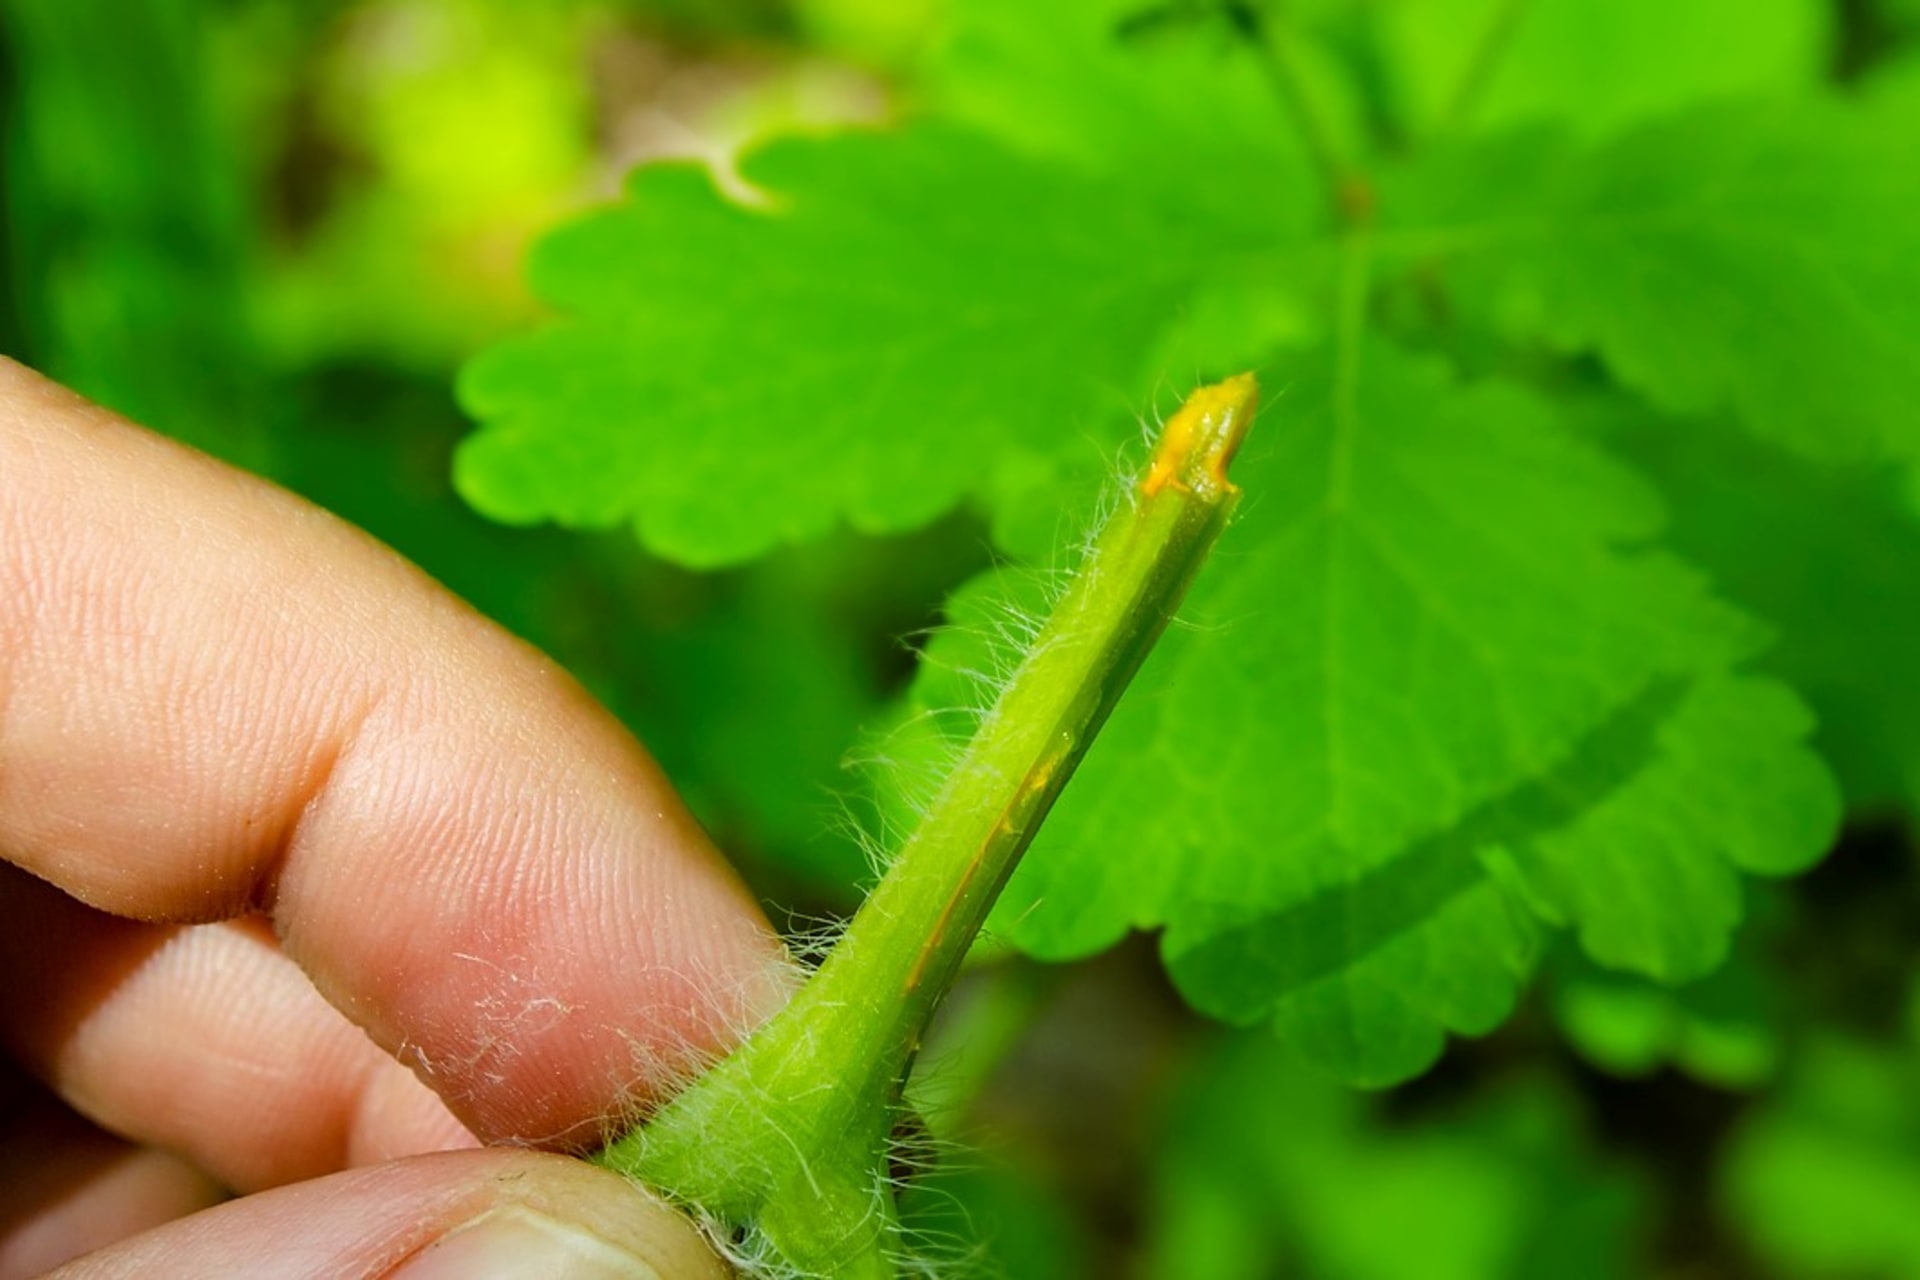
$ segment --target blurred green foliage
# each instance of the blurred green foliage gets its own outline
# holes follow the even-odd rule
[[[1341,1090],[1287,1062],[1271,1042],[1241,1040],[1207,1048],[1178,1087],[1178,1100],[1168,1115],[1155,1193],[1161,1209],[1150,1274],[1170,1280],[1248,1280],[1281,1272],[1372,1280],[1497,1280],[1501,1277],[1606,1277],[1630,1274],[1646,1232],[1645,1194],[1629,1170],[1595,1156],[1570,1100],[1552,1082],[1516,1075],[1480,1099],[1411,1117],[1385,1117],[1370,1098]]]
[[[56,0],[27,0],[6,6],[8,67],[14,106],[5,121],[9,288],[24,349],[49,373],[219,455],[255,468],[269,468],[274,405],[246,314],[247,283],[263,230],[252,217],[253,175],[243,163],[238,119],[221,109],[233,68],[210,60],[197,0],[131,5],[108,22]]]
[[[1728,1212],[1750,1226],[1754,1248],[1787,1277],[1857,1276],[1920,1277],[1920,1228],[1911,1209],[1920,1193],[1920,1119],[1913,1104],[1920,1082],[1913,1042],[1878,1047],[1844,1037],[1824,1036],[1810,1041],[1794,1074],[1779,1093],[1764,1100],[1739,1127],[1725,1165],[1723,1195]]]
[[[631,162],[675,154],[724,159],[742,137],[927,111],[1012,140],[1028,165],[1066,186],[1117,162],[1142,177],[1130,197],[1162,219],[1184,201],[1250,226],[1307,228],[1318,215],[1287,176],[1311,163],[1244,66],[1193,97],[1174,71],[1143,85],[1110,46],[993,36],[1068,22],[1069,7],[979,1],[958,43],[942,0],[516,3],[512,0],[127,0],[111,9],[56,0],[0,0],[2,348],[139,420],[283,482],[371,530],[568,666],[635,727],[778,911],[804,922],[846,909],[869,857],[844,831],[907,821],[900,796],[866,797],[846,755],[937,755],[901,694],[949,593],[1003,555],[1041,556],[1066,524],[1060,479],[1103,465],[1120,437],[1044,403],[1060,446],[966,473],[954,449],[885,537],[839,526],[840,502],[803,522],[812,539],[726,571],[698,573],[648,556],[626,535],[506,528],[475,516],[450,485],[455,445],[472,430],[450,391],[458,364],[544,314],[521,269],[536,236],[615,195]],[[1312,1075],[1265,1038],[1222,1037],[1183,1010],[1126,948],[1018,1008],[947,1105],[951,1132],[988,1145],[917,1184],[911,1216],[981,1275],[1183,1277],[1920,1276],[1912,1203],[1920,1191],[1920,1062],[1907,995],[1920,968],[1920,887],[1908,833],[1920,789],[1920,543],[1911,477],[1856,464],[1812,465],[1774,443],[1826,445],[1836,421],[1912,422],[1913,348],[1866,359],[1885,332],[1851,325],[1866,293],[1911,307],[1913,223],[1878,226],[1847,181],[1782,192],[1771,160],[1751,184],[1691,158],[1785,155],[1818,122],[1759,139],[1735,130],[1617,188],[1692,198],[1709,172],[1746,201],[1701,207],[1746,228],[1791,212],[1859,250],[1846,280],[1773,259],[1674,251],[1676,285],[1623,334],[1588,334],[1569,277],[1623,282],[1617,259],[1506,263],[1501,308],[1456,317],[1446,353],[1462,367],[1533,379],[1662,495],[1672,516],[1660,539],[1779,636],[1757,661],[1818,709],[1815,744],[1841,780],[1856,827],[1826,868],[1770,897],[1723,970],[1678,989],[1622,978],[1556,949],[1543,991],[1494,1037],[1455,1048],[1427,1082],[1359,1097]],[[1301,24],[1300,77],[1325,95],[1334,141],[1393,154],[1449,130],[1464,149],[1418,177],[1435,209],[1535,182],[1550,213],[1590,198],[1619,138],[1679,107],[1732,95],[1853,97],[1909,144],[1920,132],[1920,5],[1912,1],[1304,0],[1255,7]],[[1177,332],[1140,338],[1136,363],[1104,377],[1105,423],[1139,410],[1160,373],[1315,340],[1324,319],[1270,282],[1326,276],[1326,263],[1289,258],[1208,271]],[[1758,272],[1780,310],[1745,334],[1688,320],[1691,301]],[[1195,230],[1173,231],[1082,184],[1083,221],[1140,231],[1112,272]],[[1703,346],[1772,344],[1760,389],[1692,380]],[[1794,362],[1822,343],[1861,370],[1846,397],[1816,402]],[[1380,318],[1398,339],[1417,332],[1446,297],[1416,281]],[[1503,343],[1528,306],[1548,310],[1553,347],[1596,345],[1592,360]],[[1154,20],[1138,27],[1164,68],[1215,57]],[[959,197],[903,180],[902,199],[928,231]],[[964,656],[918,690],[922,708],[964,701]],[[980,992],[1032,984],[1029,961],[983,962]],[[1744,394],[1779,431],[1742,434],[1726,420]],[[1605,363],[1687,428],[1600,384]],[[1482,33],[1512,20],[1511,44],[1478,71]],[[1068,228],[1033,264],[1044,278],[1077,245]],[[1919,149],[1888,152],[1884,181],[1906,180]],[[737,279],[738,314],[754,314],[764,279]],[[1582,142],[1505,131],[1548,122]],[[917,393],[956,395],[932,365]],[[1249,152],[1271,168],[1223,172]],[[1087,333],[1036,337],[1096,348]],[[1461,119],[1461,80],[1481,82]]]

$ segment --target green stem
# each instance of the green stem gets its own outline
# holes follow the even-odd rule
[[[1310,161],[1320,179],[1336,225],[1348,225],[1365,220],[1371,211],[1371,188],[1362,174],[1342,157],[1333,132],[1310,92],[1293,56],[1291,43],[1253,5],[1231,1],[1223,6],[1223,13],[1256,56],[1256,61],[1292,121]]]
[[[719,1234],[789,1274],[859,1278],[892,1276],[899,1247],[885,1155],[901,1088],[925,1027],[1011,871],[1224,528],[1239,494],[1224,473],[1252,417],[1257,391],[1251,374],[1198,390],[1169,423],[1132,501],[1109,520],[932,805],[822,966],[789,1006],[637,1129],[600,1152],[597,1160],[667,1193],[710,1222]]]

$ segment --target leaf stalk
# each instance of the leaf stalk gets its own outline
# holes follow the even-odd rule
[[[903,1085],[931,1012],[945,994],[1006,880],[1225,527],[1240,493],[1226,474],[1254,413],[1258,386],[1245,374],[1196,391],[1167,425],[1129,504],[1111,516],[927,812],[825,961],[787,1007],[636,1130],[596,1154],[598,1162],[648,1183],[691,1209],[743,1252],[792,1274],[861,1280],[892,1276],[901,1250],[885,1156]]]
[[[1372,187],[1365,175],[1343,158],[1328,120],[1308,89],[1293,53],[1292,45],[1255,6],[1240,0],[1230,0],[1221,7],[1225,18],[1254,54],[1258,65],[1294,125],[1308,157],[1319,178],[1336,226],[1349,226],[1369,221],[1374,204]]]

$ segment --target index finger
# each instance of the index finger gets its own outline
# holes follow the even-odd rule
[[[381,545],[285,493],[126,424],[0,359],[0,855],[101,910],[149,921],[204,921],[261,912],[322,993],[385,1047],[418,1065],[465,1123],[484,1136],[543,1140],[576,1131],[717,1047],[779,1000],[787,979],[774,934],[641,748],[553,663],[488,623]]]

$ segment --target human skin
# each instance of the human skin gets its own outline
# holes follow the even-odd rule
[[[791,983],[776,936],[638,744],[551,661],[493,626],[369,537],[283,492],[128,424],[0,358],[0,999],[0,1034],[19,1074],[0,1094],[0,1280],[78,1257],[64,1276],[648,1275],[716,1275],[716,1265],[681,1221],[611,1175],[541,1150],[576,1149],[779,1005]]]

